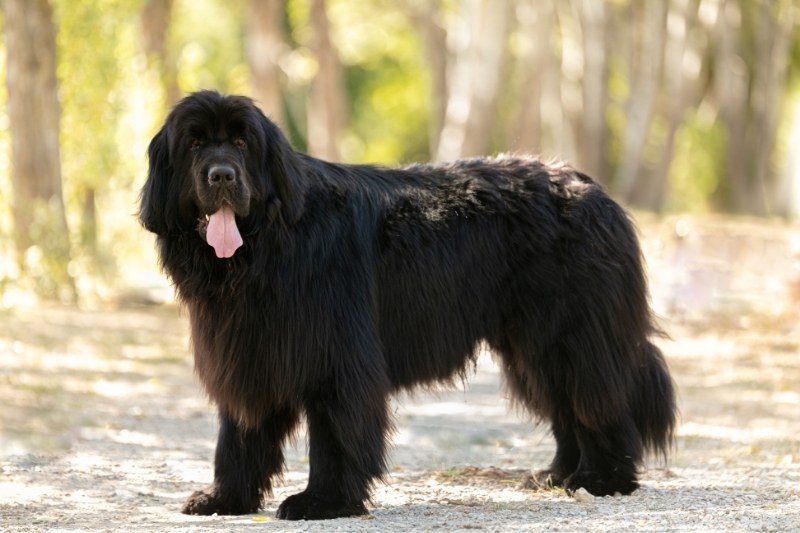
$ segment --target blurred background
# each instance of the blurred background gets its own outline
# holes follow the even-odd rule
[[[189,453],[196,465],[210,466],[214,416],[192,374],[186,320],[173,304],[172,288],[159,270],[152,237],[136,221],[140,190],[146,179],[146,148],[173,104],[184,95],[202,88],[249,95],[282,127],[297,148],[326,159],[391,165],[507,152],[528,152],[569,160],[601,182],[634,214],[647,260],[653,306],[670,338],[660,340],[681,393],[680,466],[776,468],[796,486],[800,452],[800,39],[800,1],[789,0],[0,0],[0,343],[0,456],[80,452],[112,457],[130,453],[137,473],[145,457]],[[539,463],[526,454],[552,442],[522,423],[510,429],[475,423],[475,406],[499,407],[499,375],[478,370],[463,420],[455,416],[466,395],[417,397],[399,416],[398,457],[466,452],[468,462],[482,464],[499,451],[519,449],[527,464]],[[475,446],[464,444],[465,426],[475,427]],[[71,491],[76,478],[53,475]],[[480,390],[488,382],[494,387],[483,403]],[[94,488],[99,468],[83,483]],[[19,472],[33,471],[23,459]]]
[[[800,212],[800,6],[794,0],[257,0],[3,0],[0,104],[0,306],[7,308],[44,299],[93,306],[126,299],[148,299],[147,289],[163,287],[150,237],[135,222],[139,192],[146,176],[146,146],[172,105],[184,94],[203,88],[250,95],[282,127],[298,149],[332,160],[394,165],[420,160],[441,160],[511,151],[568,159],[606,185],[615,198],[639,214],[726,213],[792,221]]]

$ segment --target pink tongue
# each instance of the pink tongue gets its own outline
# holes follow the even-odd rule
[[[236,251],[244,243],[236,225],[235,215],[232,209],[228,205],[224,205],[215,213],[210,215],[206,233],[207,243],[213,247],[218,258],[229,258],[233,256]]]

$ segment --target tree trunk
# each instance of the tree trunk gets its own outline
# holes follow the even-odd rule
[[[687,109],[696,108],[702,99],[704,93],[698,89],[698,81],[702,71],[702,65],[699,59],[701,51],[692,49],[690,45],[690,33],[696,23],[700,0],[673,0],[670,5],[668,28],[668,33],[664,51],[664,69],[660,107],[660,114],[666,123],[667,131],[657,164],[643,169],[649,179],[640,173],[631,201],[635,205],[653,211],[661,211],[666,203],[669,190],[668,178],[674,153],[677,132],[684,120]]]
[[[431,157],[437,153],[440,133],[443,128],[448,90],[447,81],[447,33],[444,27],[441,0],[432,0],[428,1],[416,2],[410,7],[412,17],[416,27],[420,28],[426,58],[431,74],[431,86],[430,91],[431,99],[429,129],[429,153]]]
[[[647,140],[655,105],[657,92],[661,86],[668,3],[664,1],[643,3],[643,23],[632,25],[640,32],[632,39],[630,76],[631,84],[629,97],[625,107],[626,120],[623,138],[622,156],[613,183],[615,193],[623,200],[630,201],[637,181],[645,177],[642,174],[644,149]]]
[[[606,108],[608,104],[608,89],[609,67],[606,42],[606,22],[611,19],[606,15],[607,7],[604,2],[593,0],[580,0],[579,4],[584,66],[582,89],[582,115],[577,128],[579,156],[583,169],[602,180],[609,180],[610,166],[607,157],[609,138],[606,116]]]
[[[173,0],[146,0],[141,16],[142,31],[145,50],[149,60],[158,69],[168,106],[174,105],[181,97],[181,92],[177,79],[177,66],[176,61],[169,47],[168,38],[172,15]]]
[[[74,285],[68,273],[70,247],[62,189],[59,141],[60,110],[56,72],[55,29],[52,18],[52,10],[48,0],[4,0],[7,68],[8,109],[10,123],[12,158],[13,210],[17,250],[21,269],[35,281],[37,290],[45,296],[74,300]]]
[[[750,115],[754,121],[754,154],[757,166],[756,170],[758,185],[764,188],[765,204],[767,215],[784,215],[788,214],[784,199],[779,196],[779,177],[772,166],[777,137],[785,103],[784,98],[790,49],[797,12],[796,7],[785,1],[759,3],[760,21],[753,87],[753,111]]]
[[[281,23],[284,4],[283,0],[250,0],[247,20],[246,53],[252,79],[252,93],[255,100],[261,108],[271,119],[282,127],[286,126],[283,114],[283,104],[281,90],[281,71],[279,65],[282,57],[288,48],[285,43]]]
[[[550,38],[542,43],[547,49],[544,56],[545,62],[543,66],[542,83],[542,101],[540,105],[543,136],[553,154],[557,154],[568,161],[577,162],[576,136],[573,132],[572,116],[576,107],[580,107],[580,102],[571,96],[576,93],[577,78],[573,84],[569,78],[579,76],[574,70],[565,68],[565,48],[567,44],[565,26],[569,26],[572,19],[565,11],[568,4],[559,0],[545,1],[531,0],[542,17],[547,10],[552,20],[553,27],[548,33]]]
[[[310,46],[318,62],[318,71],[311,85],[308,103],[308,138],[309,152],[313,155],[327,160],[336,161],[340,159],[339,141],[344,130],[346,112],[345,91],[342,66],[335,48],[331,40],[329,20],[326,11],[325,0],[312,0],[311,6],[310,21],[313,34]]]
[[[484,154],[491,148],[491,134],[496,116],[496,109],[507,51],[506,43],[511,11],[510,1],[506,0],[462,0],[462,20],[450,30],[447,43],[455,59],[450,71],[448,84],[449,92],[444,121],[436,156],[436,160],[449,160]]]
[[[722,7],[717,35],[718,50],[716,55],[715,88],[720,104],[720,116],[726,132],[725,156],[726,160],[727,180],[721,180],[723,187],[720,191],[723,206],[734,211],[762,215],[766,212],[764,189],[756,180],[762,178],[758,174],[756,161],[752,159],[748,145],[752,132],[748,117],[750,103],[749,86],[751,82],[748,65],[740,54],[742,35],[742,13],[738,2],[729,0]]]
[[[717,44],[715,79],[715,91],[720,102],[720,117],[727,133],[726,153],[727,187],[722,189],[720,196],[724,206],[739,212],[759,215],[773,214],[771,193],[775,177],[771,167],[777,129],[783,103],[781,93],[786,78],[787,58],[793,24],[791,4],[784,2],[760,2],[754,6],[754,20],[747,20],[754,28],[753,42],[746,41],[747,37],[742,28],[746,14],[739,2],[728,0],[723,7],[716,34]],[[746,50],[749,45],[755,50],[751,58],[747,56]]]
[[[513,126],[514,136],[511,145],[516,152],[540,152],[543,146],[544,127],[544,115],[547,105],[545,99],[547,81],[554,76],[558,80],[558,74],[554,69],[555,63],[551,49],[554,23],[553,4],[548,1],[525,0],[517,4],[517,20],[520,34],[525,41],[525,51],[520,59],[520,69],[522,73],[522,81],[519,99],[520,106],[515,125]]]

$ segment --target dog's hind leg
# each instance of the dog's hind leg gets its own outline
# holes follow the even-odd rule
[[[578,469],[581,457],[581,453],[575,430],[575,418],[569,403],[569,399],[547,376],[558,372],[554,369],[547,369],[553,359],[543,356],[544,350],[537,344],[542,340],[523,334],[513,342],[509,341],[498,343],[492,346],[503,361],[503,367],[506,387],[514,403],[522,407],[535,419],[549,422],[556,445],[556,453],[548,468],[530,472],[522,481],[523,488],[534,489],[549,489],[563,486],[566,479]]]
[[[569,330],[558,336],[557,350],[562,388],[559,392],[566,401],[555,406],[561,416],[573,414],[573,431],[581,454],[577,469],[564,482],[565,489],[570,493],[582,487],[596,496],[612,495],[616,493],[629,494],[637,488],[637,469],[643,459],[643,444],[641,435],[635,423],[631,407],[632,391],[636,389],[637,367],[640,363],[640,343],[636,342],[637,332],[624,336],[606,324],[608,317],[600,313],[600,306],[569,306],[571,316],[565,323],[572,325]]]
[[[642,460],[642,443],[632,417],[627,413],[621,413],[614,420],[597,427],[591,427],[580,423],[576,424],[576,435],[580,450],[580,460],[577,470],[564,481],[564,488],[571,493],[582,487],[595,496],[613,495],[617,493],[628,495],[638,488],[637,475],[637,466]]]
[[[549,467],[531,474],[523,481],[523,486],[530,488],[562,487],[571,492],[581,487],[598,496],[618,493],[629,494],[637,488],[636,474],[643,455],[642,440],[629,407],[629,389],[632,382],[626,373],[606,350],[611,344],[608,340],[591,334],[593,327],[582,331],[580,319],[564,321],[572,326],[570,331],[551,336],[528,329],[498,349],[505,364],[506,383],[515,401],[525,407],[536,419],[549,421],[556,444],[556,453]]]
[[[551,424],[552,433],[556,443],[556,453],[549,467],[537,471],[533,471],[525,477],[522,483],[523,488],[534,489],[550,489],[564,486],[565,480],[578,469],[581,457],[580,449],[574,429],[574,423],[570,420],[553,420]]]
[[[596,496],[611,495],[616,493],[629,494],[639,486],[636,480],[637,466],[641,461],[642,455],[641,438],[631,416],[623,410],[612,419],[598,424],[593,420],[582,421],[574,413],[568,401],[559,406],[551,406],[554,410],[548,413],[540,409],[531,409],[535,415],[549,419],[556,444],[556,451],[551,463],[547,468],[532,472],[523,480],[522,487],[532,489],[547,489],[562,487],[571,493],[582,487]]]

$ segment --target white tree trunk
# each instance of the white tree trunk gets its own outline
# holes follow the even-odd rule
[[[283,55],[287,52],[288,48],[284,41],[283,33],[281,29],[281,18],[284,2],[280,0],[250,0],[247,18],[246,54],[251,73],[253,99],[274,122],[285,128],[281,91],[281,71],[279,66]]]
[[[540,152],[544,144],[545,126],[548,109],[552,107],[558,109],[559,105],[548,101],[547,88],[552,85],[551,80],[560,78],[552,49],[555,22],[552,2],[547,1],[523,0],[517,4],[517,13],[518,31],[525,44],[519,67],[523,71],[519,97],[520,106],[513,129],[514,133],[511,145],[516,152]]]
[[[506,42],[511,10],[509,0],[462,0],[460,17],[448,33],[448,47],[455,59],[448,76],[449,92],[444,121],[436,155],[436,160],[449,160],[484,154],[490,149],[492,129],[496,115],[496,109],[507,50]]]
[[[623,141],[622,157],[613,184],[618,197],[629,200],[640,174],[644,149],[653,115],[657,94],[661,86],[663,61],[667,20],[668,1],[644,2],[644,22],[641,26],[637,25],[640,33],[632,40],[630,76],[631,80],[630,95],[625,107],[626,120]]]
[[[13,209],[17,249],[22,270],[32,275],[37,283],[37,288],[49,297],[59,297],[70,300],[74,298],[74,286],[68,272],[70,257],[70,244],[63,198],[59,140],[60,108],[56,75],[56,33],[52,18],[52,10],[48,0],[4,0],[8,102],[12,155]]]
[[[332,161],[338,161],[340,157],[339,143],[344,130],[346,114],[342,66],[331,38],[330,24],[326,10],[325,0],[312,0],[310,19],[313,35],[310,47],[318,61],[318,71],[312,83],[307,106],[308,141],[309,151],[313,156]]]

